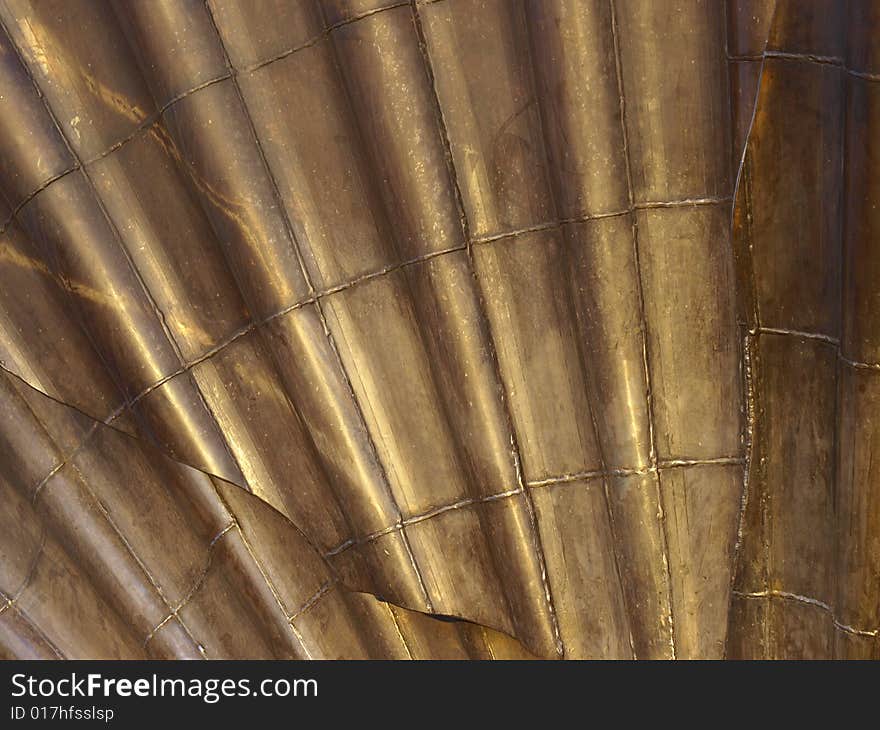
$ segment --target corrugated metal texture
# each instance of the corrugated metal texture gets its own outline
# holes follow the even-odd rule
[[[445,622],[382,602],[372,595],[349,592],[309,540],[277,511],[239,487],[168,458],[156,448],[48,398],[10,374],[1,376],[4,406],[0,431],[4,462],[0,504],[3,605],[0,609],[0,655],[11,658],[531,658],[513,638],[474,624]]]
[[[878,623],[875,492],[871,468],[872,284],[870,110],[875,83],[869,2],[795,4],[762,0],[448,0],[408,2],[3,0],[0,42],[0,214],[0,362],[34,388],[135,438],[83,450],[40,488],[34,532],[94,602],[80,611],[114,616],[112,647],[62,634],[63,596],[39,603],[46,620],[10,608],[10,646],[37,646],[27,632],[42,631],[74,655],[132,655],[145,649],[158,655],[396,656],[478,655],[520,652],[504,631],[540,657],[719,657],[727,654],[829,654],[837,642],[869,640]],[[10,379],[5,474],[37,485],[85,428],[98,440],[126,438],[67,411],[71,425],[48,429],[39,396]],[[468,619],[432,646],[433,621],[350,591],[370,592],[407,609]],[[330,580],[343,584],[317,603],[310,627],[290,617]],[[282,540],[290,540],[317,566],[304,578]],[[156,484],[138,495],[126,493],[114,473]],[[154,474],[162,463],[174,472],[188,486],[172,489]],[[189,542],[172,561],[160,548],[178,536]],[[830,638],[820,646],[809,621],[826,623]]]

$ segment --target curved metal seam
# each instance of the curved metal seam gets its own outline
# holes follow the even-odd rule
[[[288,57],[297,52],[311,47],[329,37],[333,31],[377,14],[409,5],[408,0],[404,0],[363,12],[353,16],[325,26],[324,30],[300,44],[268,58],[236,70],[237,73],[249,73]],[[210,0],[205,1],[210,7]]]
[[[340,582],[337,579],[333,578],[322,584],[316,592],[306,599],[302,605],[288,616],[288,621],[292,622],[308,611],[314,606]]]
[[[144,648],[159,630],[172,619],[176,618],[184,625],[178,614],[189,602],[201,587],[207,577],[213,561],[213,555],[215,546],[222,537],[237,525],[234,521],[228,524],[213,537],[208,546],[206,563],[204,568],[194,582],[192,586],[169,614],[160,621],[147,635],[143,643]],[[204,656],[204,647],[198,642],[197,647]]]
[[[880,81],[880,73],[872,71],[866,71],[854,69],[847,66],[844,58],[836,56],[823,56],[819,55],[776,51],[771,50],[760,54],[748,55],[750,54],[728,55],[728,60],[736,62],[761,62],[766,58],[787,61],[811,63],[822,65],[828,65],[840,68],[849,75],[869,81]]]
[[[867,637],[880,637],[880,629],[860,629],[840,622],[835,615],[834,608],[827,603],[811,597],[780,590],[765,590],[753,592],[734,591],[736,596],[748,599],[778,599],[794,601],[821,609],[829,614],[835,627],[847,633]]]
[[[748,269],[749,299],[749,316],[754,320],[746,325],[748,329],[743,336],[741,367],[743,386],[743,409],[745,413],[744,432],[745,461],[740,509],[737,521],[737,530],[733,556],[728,605],[728,630],[730,625],[737,574],[740,565],[746,513],[751,496],[753,458],[757,431],[757,406],[756,371],[758,364],[758,334],[761,329],[760,305],[756,290],[752,239],[751,182],[749,160],[749,142],[757,115],[757,109],[762,87],[766,54],[778,6],[774,3],[762,53],[751,113],[734,180],[730,222],[730,242],[734,244],[734,217],[738,192],[742,184],[746,210],[745,220],[747,243],[746,257]],[[769,546],[766,533],[762,535],[765,565],[769,566]],[[725,51],[729,67],[730,62],[738,59],[730,54],[726,46]],[[764,649],[766,654],[768,644],[765,625]],[[727,658],[728,642],[725,641],[723,657]],[[769,507],[765,506],[765,515],[769,513]],[[738,254],[734,248],[734,258]],[[724,21],[729,22],[727,14]]]
[[[580,481],[588,481],[600,478],[639,476],[658,473],[664,469],[689,468],[708,466],[742,466],[745,462],[744,457],[719,456],[714,458],[686,460],[687,459],[662,460],[655,466],[632,468],[621,467],[587,471],[550,477],[545,479],[527,481],[526,483],[531,489],[550,487]],[[465,498],[452,503],[439,506],[420,514],[399,521],[361,537],[349,539],[332,549],[324,553],[324,557],[333,557],[352,547],[364,544],[413,524],[421,522],[446,512],[477,504],[496,501],[523,494],[524,490],[520,487],[513,489],[482,496]]]

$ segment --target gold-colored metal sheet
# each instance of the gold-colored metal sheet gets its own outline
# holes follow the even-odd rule
[[[876,320],[877,159],[871,142],[877,98],[880,5],[872,0],[754,0],[653,2],[648,0],[206,0],[1,0],[0,5],[0,308],[2,536],[0,643],[4,656],[129,657],[573,658],[872,657],[880,653],[880,518],[872,454],[880,342]]]

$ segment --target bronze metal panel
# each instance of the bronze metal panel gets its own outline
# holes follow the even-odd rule
[[[814,0],[809,3],[802,3],[797,0],[777,0],[777,5],[767,44],[768,50],[779,50],[789,53],[841,58],[844,54],[846,41],[847,13],[845,7],[834,0]],[[857,0],[853,5],[865,4]]]
[[[184,361],[192,362],[248,324],[249,314],[224,259],[219,254],[219,244],[187,178],[168,153],[170,143],[162,125],[157,125],[139,134],[121,148],[90,166],[90,175],[124,247],[156,305]]]
[[[729,97],[724,38],[725,17],[714,4],[690,0],[679,2],[674,13],[666,5],[648,0],[614,0],[616,20],[614,30],[618,50],[632,182],[632,198],[639,203],[729,196],[731,190],[730,159],[724,152],[729,146]]]
[[[779,0],[732,0],[727,4],[729,23],[727,39],[728,51],[730,55],[735,57],[760,55],[765,49],[775,10]]]
[[[192,183],[198,200],[205,211],[240,290],[254,316],[261,319],[271,316],[305,299],[310,293],[298,252],[283,211],[276,198],[272,179],[263,161],[261,148],[253,132],[248,112],[243,106],[233,81],[227,80],[207,87],[177,102],[164,113],[163,119],[175,144],[168,148]]]
[[[21,659],[28,660],[56,660],[62,658],[60,651],[55,647],[27,617],[23,616],[15,606],[0,614],[0,655],[5,660]]]
[[[767,617],[770,599],[765,597],[756,598],[733,594],[730,609],[730,624],[728,632],[726,647],[726,658],[733,660],[742,660],[765,659],[769,658],[768,652]]]
[[[840,307],[840,178],[842,145],[841,106],[843,87],[842,71],[834,66],[770,58],[765,61],[757,115],[750,142],[751,173],[750,238],[753,254],[758,307],[763,326],[812,332],[837,337]],[[774,121],[785,117],[787,126]],[[790,133],[791,124],[797,128],[797,134]]]
[[[845,199],[844,215],[843,298],[842,353],[850,360],[866,363],[880,363],[880,319],[878,315],[878,295],[876,283],[880,275],[880,261],[874,244],[880,232],[880,150],[867,128],[880,112],[880,90],[875,82],[850,76],[847,86],[846,134]]]
[[[419,329],[413,306],[406,294],[406,281],[401,271],[350,288],[326,298],[325,310],[329,327],[337,343],[342,361],[348,373],[396,500],[404,516],[418,515],[468,496],[468,486],[438,386],[433,376],[428,352]]]
[[[848,4],[848,22],[845,28],[847,67],[857,72],[876,74],[880,66],[880,40],[873,30],[880,21],[880,8],[875,2],[854,2]]]
[[[4,366],[47,394],[102,419],[107,417],[121,407],[124,399],[76,317],[67,297],[51,272],[19,225],[14,223],[0,235],[0,272],[4,277],[4,284],[0,289],[0,358]]]
[[[725,254],[729,246],[726,204],[638,211],[637,217],[640,262],[643,278],[656,448],[660,459],[709,459],[740,454],[740,410],[742,398],[738,368],[739,336],[734,317],[734,290],[732,260]]]
[[[360,135],[359,144],[371,166],[371,180],[393,225],[393,241],[402,259],[407,260],[463,244],[463,230],[448,162],[434,90],[429,77],[429,60],[424,56],[413,14],[415,7],[399,7],[370,15],[357,22],[341,26],[331,34],[337,63]]]
[[[233,65],[237,69],[244,69],[279,56],[301,47],[320,36],[324,29],[318,5],[311,0],[253,0],[245,4],[235,0],[209,0],[208,5]]]
[[[810,597],[828,604],[832,601],[832,566],[824,558],[832,548],[832,521],[834,514],[834,454],[832,437],[835,414],[836,353],[826,342],[780,335],[761,336],[761,359],[759,381],[759,397],[764,416],[756,437],[762,441],[761,483],[756,488],[767,490],[769,503],[766,545],[769,574],[768,590],[778,590]],[[790,377],[792,370],[801,374],[797,382]]]
[[[242,471],[231,453],[223,433],[207,406],[191,372],[185,372],[162,383],[145,394],[134,404],[132,410],[147,435],[169,455],[178,460],[242,485],[247,484]]]
[[[210,563],[202,579],[178,614],[202,645],[207,658],[228,658],[233,656],[254,659],[303,659],[308,657],[303,647],[279,610],[268,585],[262,580],[254,563],[248,559],[247,549],[237,530],[230,530],[215,544]],[[238,626],[234,632],[225,627]]]
[[[164,0],[145,2],[128,2],[113,0],[112,5],[121,27],[138,62],[158,108],[164,108],[171,100],[227,73],[225,58],[205,3],[199,0]],[[174,64],[156,64],[151,60],[157,57],[174,58]]]
[[[758,0],[651,2],[644,0],[422,0],[138,2],[0,0],[0,522],[0,657],[314,658],[877,657],[880,621],[877,493],[872,460],[880,346],[876,317],[876,198],[877,2]]]
[[[167,605],[147,570],[129,547],[128,538],[123,536],[107,509],[102,507],[87,478],[79,471],[74,463],[69,463],[48,480],[35,496],[35,510],[51,530],[71,559],[75,560],[112,609],[140,636],[145,636],[163,617],[167,611]],[[87,531],[78,527],[84,524],[90,525]]]
[[[26,588],[18,598],[13,609],[24,622],[37,629],[38,635],[53,648],[57,658],[84,656],[97,659],[145,658],[141,637],[134,635],[127,618],[122,619],[91,585],[91,574],[88,568],[66,552],[53,541],[48,541]]]
[[[367,623],[364,618],[351,611],[346,596],[338,591],[333,590],[321,601],[308,607],[300,614],[292,620],[292,624],[312,651],[323,658],[330,659],[368,659],[373,658],[370,644],[363,639],[368,638],[358,634],[357,627]]]
[[[835,617],[844,625],[862,630],[871,630],[880,626],[880,584],[876,579],[880,569],[880,497],[875,486],[878,477],[873,455],[880,444],[880,427],[877,416],[880,405],[880,375],[877,371],[845,367],[840,374],[839,416],[840,420],[838,468],[834,508],[836,517],[836,576]]]
[[[502,380],[509,395],[510,408],[522,455],[524,474],[531,481],[596,470],[601,467],[578,348],[576,323],[568,288],[562,285],[566,274],[565,246],[558,230],[518,235],[474,247],[474,258],[497,351]]]
[[[498,0],[476,4],[454,0],[428,5],[420,9],[438,96],[449,138],[468,223],[474,236],[481,237],[514,231],[557,219],[550,191],[539,115],[528,57],[528,35],[522,2],[508,3]],[[425,122],[426,130],[435,125]]]
[[[382,468],[373,449],[372,442],[358,411],[349,386],[339,367],[329,339],[325,335],[320,316],[314,305],[309,305],[270,322],[264,327],[268,346],[276,355],[280,384],[297,405],[300,415],[318,454],[331,487],[345,508],[347,518],[358,537],[383,529],[396,520],[399,514]]]
[[[0,39],[0,81],[3,91],[0,101],[0,163],[4,172],[0,185],[0,194],[7,202],[10,211],[0,220],[0,226],[5,226],[9,213],[46,184],[73,166],[74,161],[53,124],[7,37],[4,33]],[[41,154],[34,156],[33,149],[39,149]]]
[[[831,656],[835,632],[831,615],[820,607],[792,600],[771,598],[769,604],[769,623],[770,657],[783,657],[793,660],[823,659]]]
[[[727,630],[732,574],[732,562],[736,540],[743,474],[740,466],[699,465],[662,470],[660,477],[665,529],[667,538],[671,581],[676,657],[684,659],[708,658],[719,659],[723,657]]]
[[[193,377],[228,444],[233,457],[240,468],[250,491],[301,525],[308,524],[312,536],[323,549],[331,549],[349,536],[342,511],[333,496],[309,436],[284,389],[279,384],[262,341],[256,333],[249,333],[210,358],[199,363],[192,370]],[[289,477],[290,473],[298,475],[294,483]]]
[[[620,551],[618,561],[627,609],[629,614],[634,656],[640,659],[671,659],[674,654],[673,616],[671,598],[671,581],[659,481],[656,472],[609,478],[608,488],[609,501]]]
[[[533,495],[561,632],[570,659],[627,659],[633,656],[628,618],[624,603],[617,563],[618,547],[615,543],[602,480],[598,478],[591,480],[580,480],[535,488]]]
[[[649,466],[652,450],[645,354],[646,343],[640,305],[640,278],[633,249],[633,218],[629,214],[565,226],[571,258],[570,279],[578,318],[580,345],[598,439],[606,466],[610,468],[641,468]]]
[[[536,94],[542,119],[542,132],[546,142],[547,158],[558,214],[564,219],[621,211],[628,207],[627,175],[613,33],[610,32],[612,3],[571,0],[553,0],[549,2],[525,2]]]
[[[87,324],[90,336],[107,367],[121,382],[127,398],[131,398],[177,370],[179,362],[151,302],[140,286],[136,275],[110,224],[99,207],[84,176],[76,171],[57,181],[23,208],[19,220],[50,265],[53,274],[68,292],[76,311]]]
[[[30,75],[36,79],[61,130],[77,156],[86,161],[105,153],[111,146],[129,136],[156,112],[146,84],[138,71],[133,53],[114,15],[109,8],[91,0],[51,0],[47,2],[28,0],[13,0],[0,7],[0,17],[11,38],[24,57]]]
[[[325,290],[379,270],[395,261],[391,232],[376,194],[365,155],[358,141],[358,131],[334,57],[331,42],[326,39],[281,60],[240,77],[241,89],[302,253],[306,268],[316,288]],[[301,111],[296,114],[287,113],[292,107]]]

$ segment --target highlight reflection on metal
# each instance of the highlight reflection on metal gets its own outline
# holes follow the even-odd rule
[[[880,278],[871,241],[879,226],[871,122],[878,91],[880,1],[533,0],[299,0],[0,0],[0,366],[0,591],[0,655],[53,657],[876,657],[880,652],[880,478],[873,463],[880,346],[874,312]],[[439,622],[422,613],[459,617],[468,622]]]

